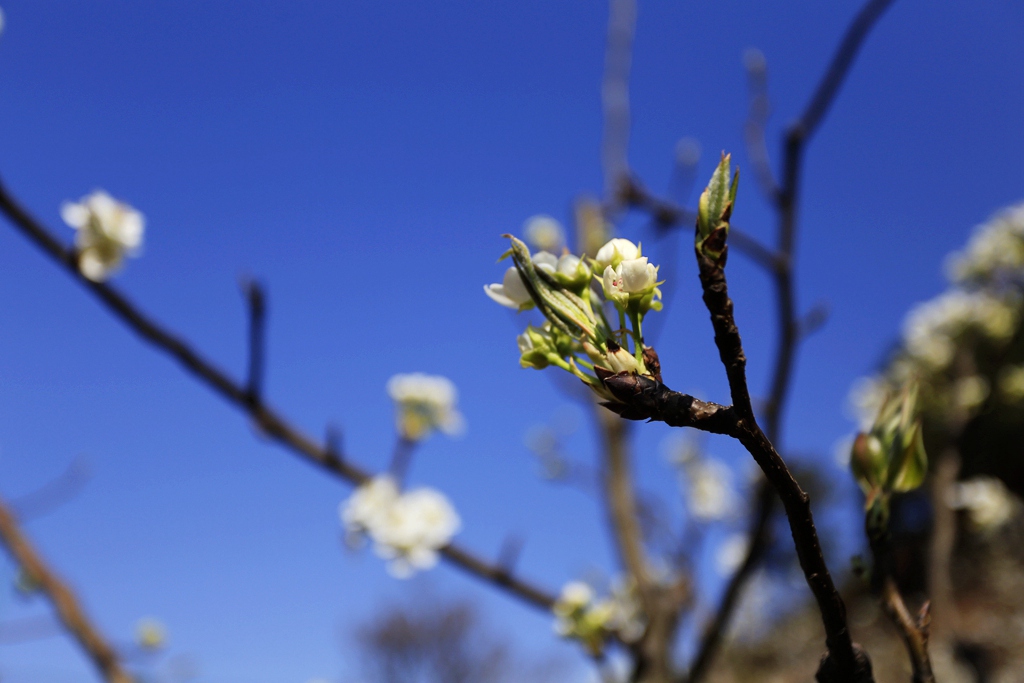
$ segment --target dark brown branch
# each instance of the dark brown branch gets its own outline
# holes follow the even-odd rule
[[[132,679],[122,667],[117,653],[87,617],[74,594],[57,575],[51,571],[22,532],[15,517],[4,502],[0,499],[0,539],[13,559],[50,602],[67,632],[72,635],[106,681],[110,683],[131,683]]]
[[[823,682],[861,683],[872,680],[870,663],[863,652],[854,646],[847,627],[845,606],[833,582],[823,556],[810,509],[809,498],[793,477],[785,463],[753,419],[742,416],[739,410],[701,402],[693,397],[675,392],[653,379],[619,373],[605,380],[605,384],[622,405],[608,404],[609,408],[630,419],[659,420],[673,426],[687,426],[727,435],[737,439],[753,457],[782,501],[787,515],[801,567],[821,612],[829,654],[823,662],[818,677]]]
[[[75,253],[66,248],[16,202],[0,183],[0,209],[19,230],[58,263],[75,279],[144,340],[174,358],[189,372],[251,418],[263,433],[301,458],[354,485],[358,485],[371,478],[369,473],[354,465],[336,450],[337,444],[320,445],[266,405],[252,403],[248,389],[230,378],[225,372],[203,357],[180,338],[155,322],[111,286],[86,279],[79,271]],[[555,599],[548,593],[508,574],[503,570],[454,545],[450,545],[440,551],[444,557],[470,574],[489,581],[538,608],[549,610]]]
[[[745,132],[749,152],[762,188],[774,202],[779,214],[776,249],[752,250],[733,230],[729,240],[761,265],[774,279],[778,314],[778,338],[768,397],[761,410],[766,434],[775,445],[782,444],[782,418],[791,383],[797,348],[801,338],[807,335],[807,327],[797,319],[793,267],[797,213],[799,180],[805,146],[820,124],[869,32],[893,0],[869,0],[847,29],[830,64],[799,121],[789,131],[786,137],[783,186],[779,186],[773,174],[764,141],[764,126],[770,111],[765,64],[758,73],[748,67],[752,97],[750,114]],[[719,610],[700,644],[688,683],[697,683],[705,674],[738,602],[738,598],[763,552],[774,502],[766,483],[762,483],[758,495],[759,504],[752,520],[748,555],[730,581]]]

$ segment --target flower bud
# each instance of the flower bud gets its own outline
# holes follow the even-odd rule
[[[628,240],[621,238],[616,238],[609,241],[603,246],[598,251],[595,258],[598,268],[602,271],[609,266],[614,267],[618,266],[622,261],[635,259],[640,256],[640,248]]]
[[[707,186],[700,196],[698,207],[697,229],[695,243],[698,250],[713,261],[720,261],[723,252],[738,183],[738,171],[733,175],[730,183],[730,155],[723,153],[720,162]]]

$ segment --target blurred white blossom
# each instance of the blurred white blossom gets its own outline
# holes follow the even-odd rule
[[[1008,521],[1014,513],[1015,501],[1013,496],[998,478],[987,476],[978,476],[963,482],[955,484],[947,501],[951,508],[966,511],[973,526],[981,532],[992,532]]]
[[[703,521],[712,521],[722,519],[735,513],[739,505],[738,496],[733,487],[732,471],[722,461],[711,459],[699,459],[685,463],[685,471],[687,495],[687,504],[691,514],[696,518]]]
[[[721,576],[730,576],[738,569],[745,559],[750,546],[749,537],[744,533],[733,533],[721,542],[716,551],[715,555],[716,569]]]
[[[958,336],[968,331],[974,332],[996,342],[1007,342],[1015,330],[1017,322],[1016,308],[988,292],[968,292],[960,290],[950,290],[936,298],[919,305],[908,314],[904,324],[904,346],[909,355],[929,370],[942,370],[953,360]]]
[[[866,431],[870,429],[887,395],[887,389],[885,379],[877,375],[858,378],[852,386],[847,399],[850,411],[858,423],[860,431]]]
[[[445,377],[428,375],[420,373],[394,375],[387,383],[387,390],[396,407],[396,427],[402,437],[410,441],[417,441],[426,437],[435,429],[450,435],[456,435],[464,431],[464,419],[456,408],[457,391],[453,383]]]
[[[586,583],[573,581],[566,584],[552,609],[556,618],[553,629],[561,636],[578,640],[594,655],[601,654],[606,640],[614,633],[627,643],[634,642],[642,636],[647,624],[637,597],[635,582],[631,579],[622,579],[615,582],[610,597],[597,600],[593,589]]]
[[[433,567],[438,559],[438,550],[448,545],[461,526],[461,519],[445,496],[434,489],[420,488],[400,493],[396,482],[389,475],[374,478],[360,486],[341,507],[340,513],[343,524],[350,535],[367,534],[373,541],[377,554],[388,561],[388,571],[398,578],[407,578],[416,571]]]
[[[977,227],[964,250],[951,254],[947,261],[947,274],[953,282],[960,283],[978,279],[997,278],[1003,273],[1014,273],[1018,278],[1024,267],[1024,203],[1004,210],[987,222]]]
[[[160,649],[165,645],[167,637],[165,627],[160,621],[153,618],[143,618],[136,624],[135,635],[136,642],[142,649],[153,650]]]
[[[144,218],[140,213],[127,204],[118,201],[102,190],[98,190],[82,198],[79,203],[65,202],[61,208],[61,216],[68,225],[77,230],[76,242],[80,272],[89,279],[100,283],[119,268],[125,256],[135,255],[141,246],[144,230]]]
[[[560,222],[551,216],[542,214],[533,216],[524,223],[524,232],[527,239],[536,249],[547,252],[558,253],[565,245],[565,232]]]

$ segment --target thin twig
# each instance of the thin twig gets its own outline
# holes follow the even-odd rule
[[[338,444],[320,445],[266,405],[252,403],[248,389],[229,377],[226,373],[201,355],[178,336],[155,322],[110,285],[89,280],[80,274],[74,252],[64,247],[46,228],[19,205],[0,183],[0,209],[13,225],[58,263],[79,283],[144,340],[172,357],[189,372],[251,418],[264,434],[301,458],[354,485],[358,485],[370,479],[369,473],[354,465],[336,449]],[[470,574],[493,583],[534,606],[546,611],[554,604],[555,598],[549,593],[507,573],[502,569],[453,544],[442,549],[441,553],[445,558]]]
[[[132,679],[122,667],[117,653],[86,615],[74,593],[46,564],[20,529],[15,517],[4,501],[0,500],[0,539],[10,555],[30,579],[47,597],[64,627],[75,639],[105,680],[111,683],[131,683]]]
[[[889,576],[884,579],[882,602],[884,610],[901,633],[912,665],[912,683],[936,683],[928,651],[928,632],[930,605],[925,602],[918,619],[914,619],[907,608],[893,578]]]
[[[618,195],[622,184],[629,176],[628,153],[630,126],[629,78],[632,60],[632,49],[636,19],[636,0],[610,0],[604,73],[601,92],[604,120],[602,147],[602,161],[606,186],[606,196],[613,198]]]

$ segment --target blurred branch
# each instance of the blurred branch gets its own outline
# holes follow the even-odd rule
[[[744,65],[747,71],[750,106],[747,120],[744,126],[744,138],[756,179],[766,197],[774,203],[780,188],[775,178],[766,144],[765,129],[772,110],[767,85],[767,65],[764,55],[758,50],[751,48],[744,55]]]
[[[0,210],[14,226],[50,256],[81,285],[144,340],[169,355],[199,380],[247,415],[264,434],[304,460],[353,485],[359,485],[372,477],[369,473],[351,463],[338,449],[339,443],[320,445],[260,400],[254,403],[249,388],[232,379],[212,362],[202,356],[178,336],[160,325],[137,307],[110,285],[87,280],[79,271],[75,252],[67,248],[21,206],[0,183]],[[502,569],[453,544],[441,549],[441,553],[446,559],[470,574],[490,582],[531,605],[547,611],[554,603],[554,597],[545,591],[510,575]]]
[[[606,187],[606,196],[615,197],[620,187],[629,175],[628,151],[630,128],[629,78],[632,61],[632,51],[637,11],[636,0],[610,0],[604,73],[601,91],[604,121],[602,148],[602,161]]]
[[[884,580],[882,603],[884,610],[900,631],[905,643],[912,665],[912,683],[935,683],[928,651],[930,608],[928,601],[924,603],[916,620],[911,616],[896,586],[895,580],[890,576]]]
[[[249,330],[248,341],[249,357],[248,374],[246,389],[251,403],[257,405],[262,401],[262,391],[265,368],[265,340],[266,298],[262,286],[255,280],[247,279],[242,282],[242,289],[248,305],[248,314]]]
[[[15,517],[4,501],[0,500],[0,540],[14,560],[51,603],[65,629],[73,636],[101,674],[110,683],[131,683],[132,679],[122,667],[116,652],[86,616],[73,592],[49,569],[20,529]]]
[[[36,490],[12,500],[10,504],[13,513],[18,519],[25,521],[42,516],[59,507],[73,498],[83,489],[85,484],[90,479],[90,470],[88,464],[82,459],[74,459],[65,471]]]

